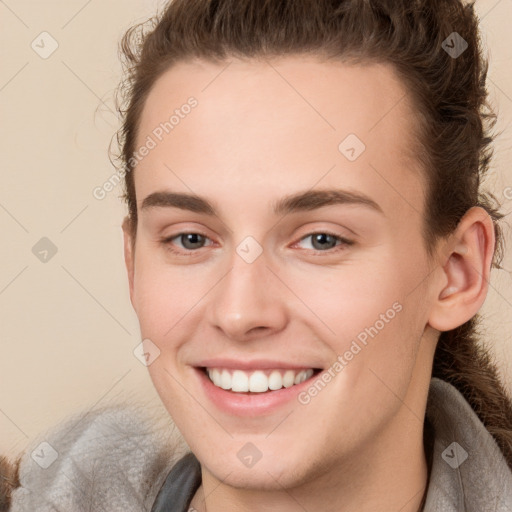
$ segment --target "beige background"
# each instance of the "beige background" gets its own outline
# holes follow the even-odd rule
[[[0,3],[0,42],[2,65],[0,70],[1,146],[0,230],[2,234],[0,268],[0,317],[1,327],[0,454],[17,455],[35,435],[73,412],[125,398],[160,403],[145,368],[132,352],[140,342],[138,323],[130,304],[122,254],[121,223],[125,209],[119,198],[120,186],[100,202],[91,193],[114,173],[106,149],[118,125],[113,106],[113,93],[121,75],[116,46],[125,29],[151,15],[162,1],[108,0],[62,0],[48,1],[8,0]],[[494,164],[488,185],[503,202],[507,213],[512,207],[512,187],[506,199],[505,192],[512,184],[511,156],[512,84],[512,0],[481,0],[476,3],[491,59],[489,90],[493,104],[498,106],[500,118],[497,128],[505,130],[497,142]],[[496,270],[484,309],[487,338],[498,358],[508,387],[512,392],[512,274]],[[41,262],[31,250],[43,236],[51,240],[58,252],[46,262]],[[512,269],[511,229],[505,225],[508,247],[504,267]],[[48,32],[58,45],[58,49],[44,60],[30,45],[43,54],[51,49],[52,40],[41,32]]]

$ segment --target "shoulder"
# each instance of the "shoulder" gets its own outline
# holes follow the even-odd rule
[[[173,464],[189,450],[180,433],[165,410],[152,406],[123,403],[79,412],[67,418],[33,440],[21,456],[19,467],[19,486],[12,491],[11,512],[70,510],[103,510],[128,512],[133,511],[149,510],[162,483]]]
[[[426,414],[427,419],[433,427],[435,439],[432,456],[432,464],[425,511],[437,510],[479,512],[483,510],[508,511],[512,500],[512,473],[503,454],[492,436],[470,405],[456,387],[445,381],[433,377],[430,384]]]

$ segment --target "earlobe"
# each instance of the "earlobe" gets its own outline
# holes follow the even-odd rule
[[[429,318],[429,325],[441,332],[451,330],[463,324],[475,315],[482,305],[487,294],[495,242],[494,226],[491,218],[486,211],[479,207],[469,209],[460,222],[456,230],[447,242],[447,251],[440,265],[442,271],[443,283],[438,289]]]
[[[134,247],[131,223],[128,215],[124,220],[122,226],[123,231],[124,247],[124,252],[125,264],[127,271],[129,285],[130,299],[133,307],[134,305]]]

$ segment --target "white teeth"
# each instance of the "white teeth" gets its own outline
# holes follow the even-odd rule
[[[291,370],[287,370],[289,371],[286,371],[283,377],[283,385],[286,389],[287,388],[291,387],[294,383],[295,376],[295,372]]]
[[[302,370],[304,371],[299,372],[295,377],[294,384],[298,384],[306,380],[306,371]]]
[[[279,371],[275,370],[269,375],[268,380],[268,386],[270,390],[277,390],[283,388],[282,377]]]
[[[256,371],[252,373],[249,379],[249,391],[254,392],[264,392],[268,390],[268,379],[265,374],[261,371]]]
[[[220,373],[218,369],[213,369],[212,371],[211,378],[213,381],[215,385],[220,387],[221,383],[220,378]]]
[[[250,373],[240,370],[235,370],[231,373],[227,369],[211,368],[206,370],[214,385],[226,390],[231,390],[235,392],[265,392],[269,390],[278,390],[284,387],[288,388],[294,385],[299,384],[310,378],[314,374],[314,369],[302,370],[298,371],[294,370],[286,370],[283,375],[279,370],[272,370],[268,376],[264,371],[258,370]]]
[[[231,387],[232,391],[241,392],[245,392],[249,391],[249,379],[246,373],[240,370],[235,370],[232,376]]]
[[[228,390],[231,388],[231,376],[227,370],[223,370],[221,376],[221,383],[220,385],[223,389]]]

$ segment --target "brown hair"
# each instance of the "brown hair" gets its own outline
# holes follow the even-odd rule
[[[493,151],[491,145],[496,135],[490,133],[496,122],[496,116],[487,102],[486,78],[489,65],[482,52],[477,16],[472,3],[466,4],[459,0],[292,0],[267,1],[242,0],[175,0],[169,3],[162,14],[128,30],[120,44],[127,77],[119,89],[127,106],[126,110],[118,107],[125,121],[116,136],[121,152],[120,158],[125,171],[125,194],[132,233],[136,235],[137,211],[132,164],[139,119],[147,97],[155,81],[176,62],[192,58],[202,58],[216,62],[225,62],[229,57],[254,58],[307,53],[353,63],[388,62],[404,82],[412,98],[417,118],[417,158],[427,178],[426,209],[423,228],[427,251],[432,256],[436,241],[454,231],[463,215],[473,206],[483,207],[492,218],[497,242],[492,265],[500,269],[503,245],[499,221],[503,216],[494,195],[482,191],[480,185],[488,170]],[[512,469],[512,402],[501,381],[490,351],[480,344],[477,328],[480,317],[476,316],[456,329],[440,333],[431,375],[447,381],[460,391],[497,442]],[[442,48],[446,39],[452,47],[454,31],[467,42],[467,49],[455,58]]]
[[[7,457],[0,455],[0,512],[6,512],[9,510],[11,501],[10,500],[12,491],[20,486],[19,473],[19,466],[21,462],[21,457],[19,457],[14,461],[12,461]]]

